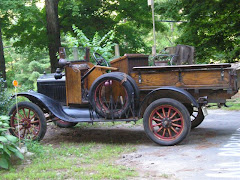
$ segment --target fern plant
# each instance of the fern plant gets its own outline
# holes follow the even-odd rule
[[[106,60],[108,60],[113,57],[113,47],[115,44],[113,41],[114,37],[115,39],[115,34],[113,30],[110,31],[103,36],[101,37],[97,31],[91,40],[84,34],[84,32],[74,25],[72,27],[74,32],[76,35],[76,37],[73,37],[69,32],[65,37],[65,39],[68,47],[86,47],[90,48],[90,52],[93,53],[93,52],[97,52],[103,56]]]
[[[18,149],[16,145],[18,139],[14,136],[7,134],[8,129],[10,128],[9,125],[9,118],[6,116],[0,116],[0,168],[8,169],[10,164],[10,159],[13,155],[21,159],[25,158],[23,156]]]

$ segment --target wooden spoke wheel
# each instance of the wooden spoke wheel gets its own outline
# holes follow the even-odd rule
[[[10,118],[10,130],[9,130],[11,134],[22,139],[41,140],[44,136],[46,132],[47,127],[46,124],[46,120],[44,114],[40,108],[36,105],[30,102],[21,102],[19,103],[18,104],[18,112],[16,105],[12,107],[9,114]]]
[[[149,105],[145,111],[143,118],[144,128],[145,131],[148,137],[153,141],[158,144],[163,145],[173,145],[179,143],[186,138],[186,137],[189,133],[191,128],[190,120],[190,116],[188,111],[184,105],[177,101],[173,99],[168,98],[164,98],[155,101]]]

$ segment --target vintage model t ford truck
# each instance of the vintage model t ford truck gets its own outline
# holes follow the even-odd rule
[[[88,48],[80,61],[77,57],[74,61],[69,61],[65,59],[65,50],[61,47],[59,64],[61,68],[57,70],[55,74],[45,74],[37,80],[38,92],[31,91],[17,94],[17,96],[23,96],[29,99],[29,101],[21,102],[13,106],[9,113],[10,117],[10,133],[23,139],[28,138],[35,140],[41,140],[45,135],[47,128],[47,122],[53,121],[58,127],[72,127],[79,123],[84,122],[95,123],[93,122],[136,121],[142,118],[144,127],[146,134],[151,140],[160,145],[171,145],[178,144],[187,137],[191,129],[196,127],[204,120],[204,106],[208,103],[224,103],[237,93],[240,85],[238,71],[229,64],[187,65],[157,66],[148,66],[148,56],[140,54],[127,54],[111,61],[109,66],[107,61],[98,53],[92,54],[97,64],[95,65],[89,61],[89,53]]]

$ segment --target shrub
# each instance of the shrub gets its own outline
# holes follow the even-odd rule
[[[4,84],[6,83],[3,78],[0,77],[0,115],[3,114],[7,114],[8,109],[9,111],[9,107],[11,104],[10,94],[7,89],[8,88],[4,88]]]
[[[0,116],[0,167],[6,169],[8,169],[10,164],[10,159],[12,155],[14,155],[19,158],[22,159],[24,158],[22,154],[19,151],[16,145],[18,139],[14,136],[10,135],[7,134],[8,129],[10,128],[9,123],[9,118],[6,116]]]

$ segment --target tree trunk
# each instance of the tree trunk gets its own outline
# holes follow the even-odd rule
[[[61,45],[60,38],[60,30],[58,16],[58,4],[59,0],[45,0],[46,10],[47,26],[48,44],[49,52],[51,67],[51,72],[55,72],[55,71],[58,66],[58,62],[57,55],[56,55]]]
[[[5,61],[3,48],[2,35],[1,28],[1,24],[0,27],[0,76],[3,77],[4,80],[6,80],[6,70]]]

